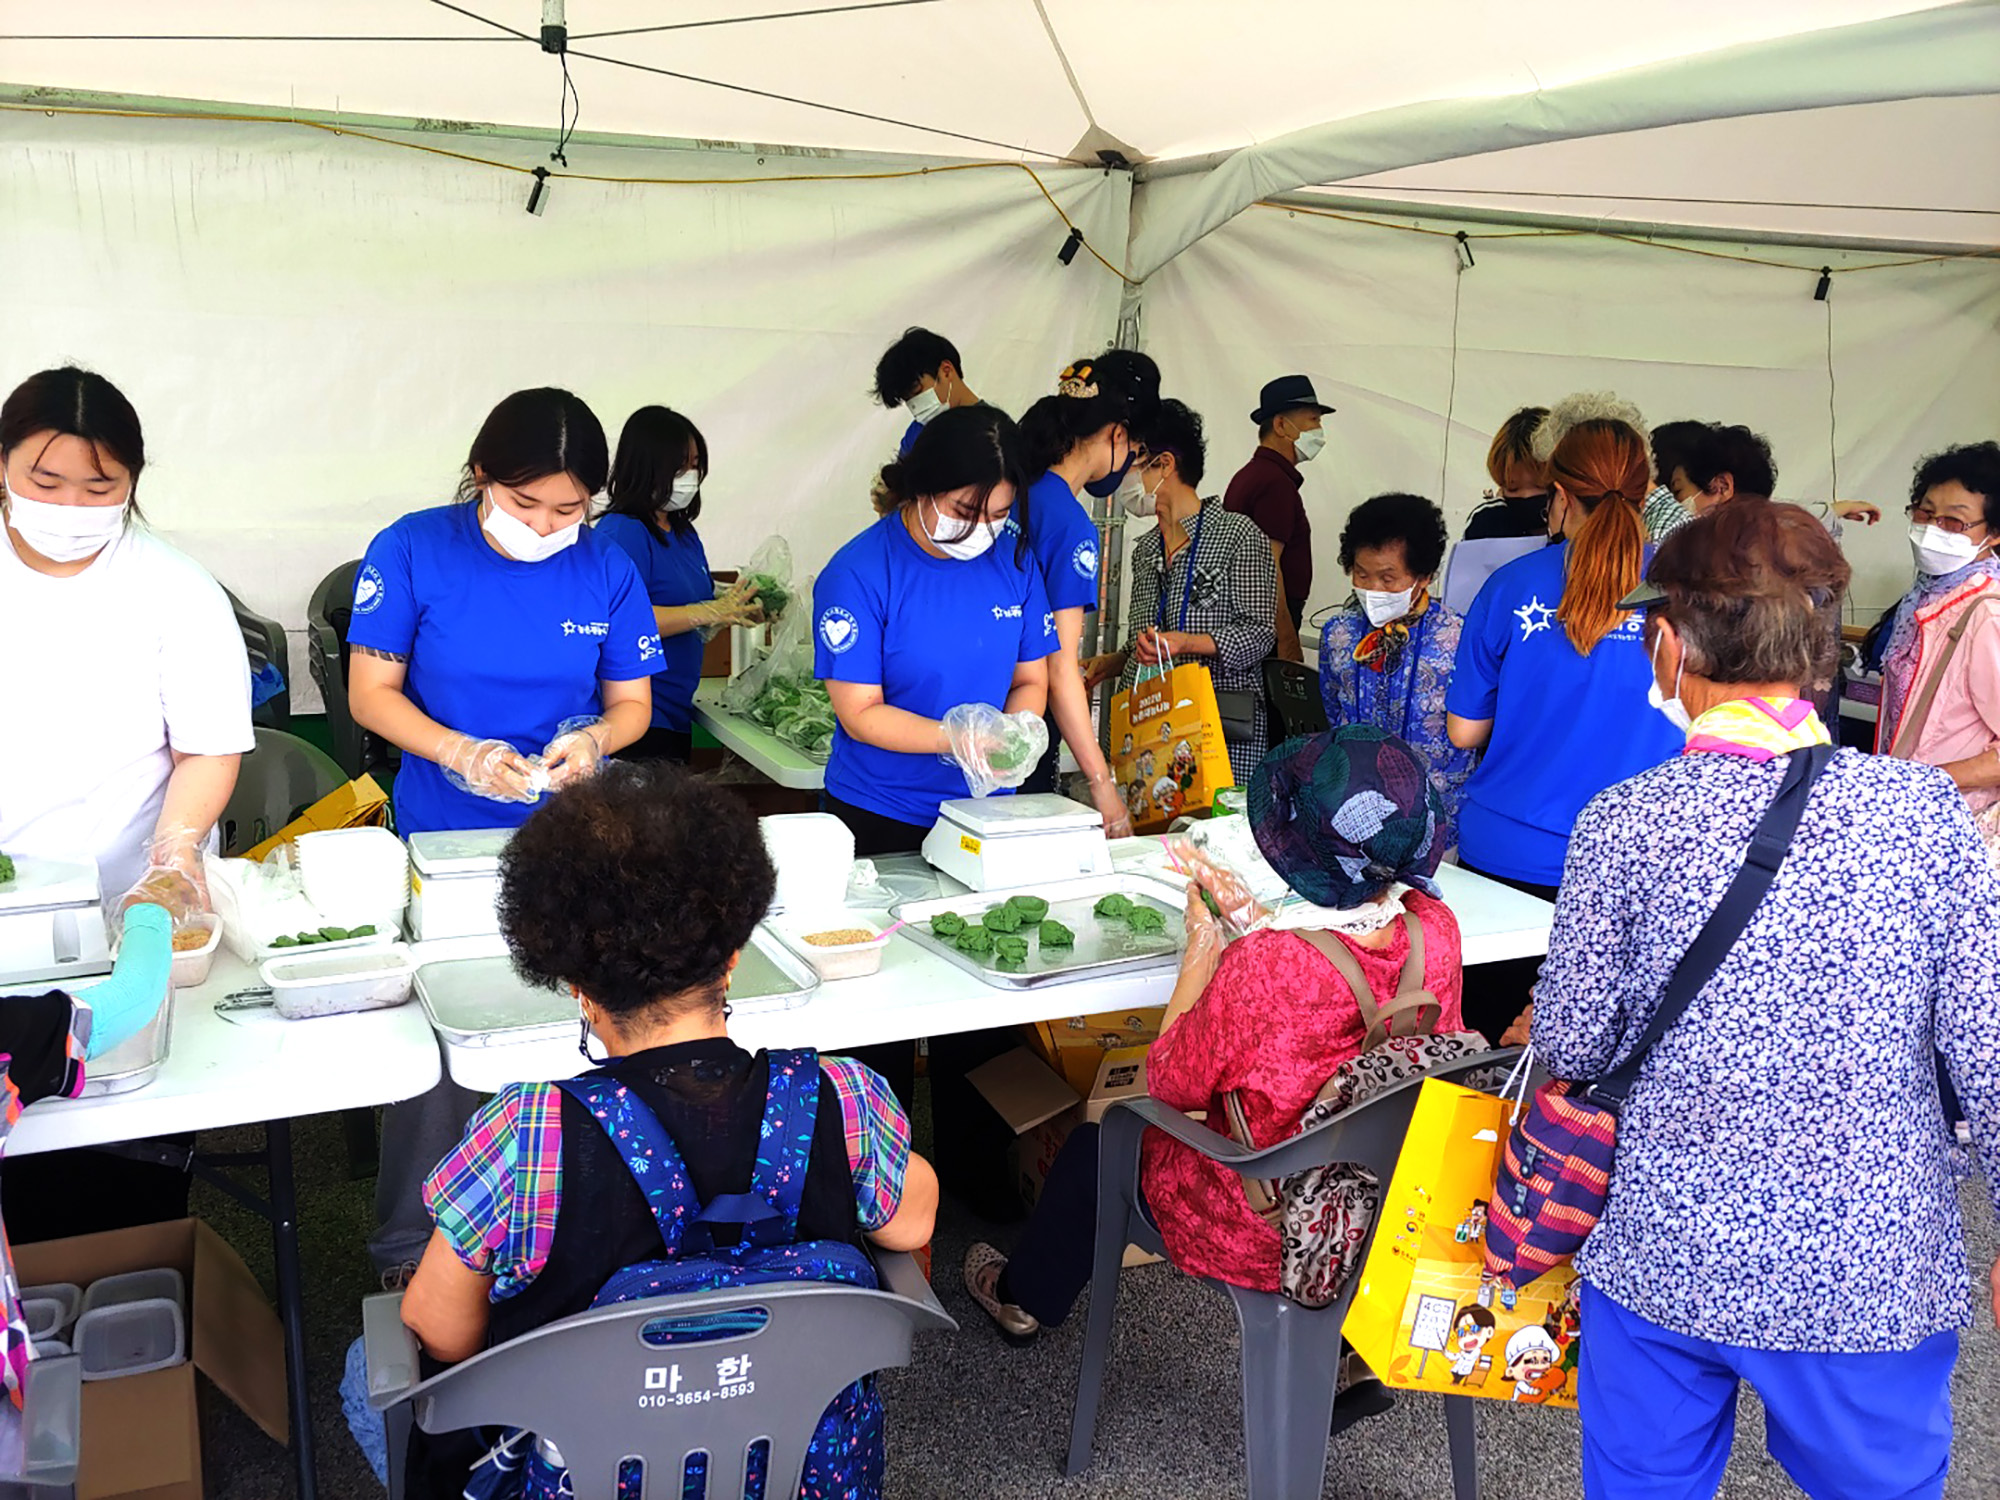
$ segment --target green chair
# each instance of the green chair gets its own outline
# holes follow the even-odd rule
[[[265,840],[323,797],[342,786],[350,779],[338,764],[312,744],[292,734],[260,726],[255,730],[256,748],[243,758],[235,788],[219,822],[223,855],[237,856]]]

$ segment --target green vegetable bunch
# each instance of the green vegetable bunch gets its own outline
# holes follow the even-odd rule
[[[334,926],[325,926],[315,931],[307,931],[273,939],[269,946],[275,949],[282,948],[305,947],[368,937],[377,935],[378,930],[372,923],[351,929]]]
[[[17,871],[13,860],[4,853],[0,853],[0,885],[8,884],[16,879]]]

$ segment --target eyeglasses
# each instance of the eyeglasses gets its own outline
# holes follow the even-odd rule
[[[1934,526],[1950,535],[1962,535],[1972,530],[1985,528],[1986,523],[1983,519],[1969,521],[1953,517],[1939,516],[1925,505],[1920,503],[1906,507],[1906,514],[1920,524]]]

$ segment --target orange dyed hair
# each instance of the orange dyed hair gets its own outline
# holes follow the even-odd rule
[[[1578,653],[1586,655],[1627,616],[1615,606],[1641,579],[1645,538],[1641,505],[1650,485],[1649,454],[1640,432],[1621,420],[1599,419],[1578,423],[1563,436],[1550,458],[1551,480],[1587,513],[1583,526],[1570,540],[1567,577],[1558,616]]]
[[[1486,466],[1493,483],[1503,492],[1516,489],[1545,490],[1549,483],[1549,466],[1535,457],[1533,450],[1534,434],[1549,413],[1546,407],[1525,407],[1512,414],[1495,434],[1488,451]]]

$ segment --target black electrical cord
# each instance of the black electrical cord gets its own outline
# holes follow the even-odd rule
[[[848,13],[940,3],[940,0],[867,0],[867,3],[824,6],[806,9],[702,20],[572,35],[573,42],[726,26],[756,22]]]

